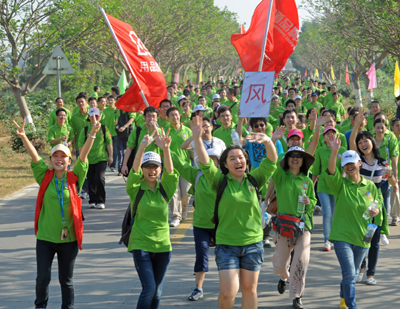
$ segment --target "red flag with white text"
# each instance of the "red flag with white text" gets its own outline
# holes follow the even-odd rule
[[[275,1],[273,3],[267,40],[262,71],[275,71],[276,75],[281,71],[290,55],[292,54],[298,41],[299,25],[298,11],[295,0]],[[238,53],[243,67],[245,71],[258,71],[261,53],[264,37],[270,0],[263,0],[256,8],[251,21],[250,27],[245,34],[232,34],[231,41]]]
[[[168,97],[167,93],[165,77],[158,64],[140,39],[129,24],[121,21],[109,15],[104,13],[105,17],[108,21],[110,30],[113,34],[121,53],[125,60],[130,72],[134,79],[133,84],[116,103],[117,108],[129,112],[137,112],[146,108],[145,102],[141,94],[142,91],[149,105],[158,108],[160,101]]]
[[[345,82],[348,84],[350,84],[349,72],[348,71],[348,66],[346,66],[345,78]]]

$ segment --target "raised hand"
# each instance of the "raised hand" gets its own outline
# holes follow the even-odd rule
[[[142,147],[146,148],[152,143],[154,139],[153,139],[155,132],[154,130],[153,133],[150,135],[146,134],[143,138],[140,144],[140,146],[144,146]]]
[[[359,112],[354,119],[356,124],[362,124],[365,118],[364,113],[365,110],[364,109],[360,109]]]
[[[318,116],[317,115],[317,109],[315,108],[314,107],[310,113],[309,118],[309,120],[316,120]]]
[[[195,116],[192,120],[191,128],[193,137],[193,139],[200,139],[203,133],[202,124],[202,120],[199,116]]]
[[[316,126],[318,126],[319,127],[324,125],[327,120],[327,116],[322,116],[318,117],[318,118],[316,122]]]
[[[246,138],[250,143],[254,143],[255,142],[259,143],[263,143],[267,141],[270,141],[270,138],[264,133],[258,133],[250,132],[251,135],[247,135]]]
[[[284,133],[286,129],[285,130],[285,126],[280,126],[278,127],[277,127],[273,134],[272,139],[274,140],[278,140],[284,137]]]
[[[26,136],[24,128],[25,124],[25,120],[24,118],[22,125],[23,126],[19,126],[15,120],[13,120],[14,125],[17,127],[16,133],[18,137],[22,138],[22,137]]]
[[[96,134],[100,129],[101,128],[100,117],[99,121],[97,121],[95,116],[89,116],[91,120],[91,123],[93,123],[92,127],[91,132],[92,135]],[[104,133],[105,135],[105,132]]]
[[[154,121],[150,121],[149,124],[150,128],[153,130],[157,130],[157,123]]]
[[[341,145],[341,141],[339,137],[335,137],[337,136],[333,134],[329,136],[329,140],[330,148],[332,151],[337,151],[339,150]]]

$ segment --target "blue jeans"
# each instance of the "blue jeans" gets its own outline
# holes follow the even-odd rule
[[[209,260],[209,249],[211,238],[215,238],[215,229],[208,229],[193,227],[193,232],[195,244],[196,258],[194,269],[194,272],[208,272]]]
[[[138,275],[142,285],[142,290],[137,305],[136,309],[154,309],[159,307],[160,299],[161,299],[163,283],[165,276],[171,257],[171,252],[153,253],[141,250],[133,250],[133,258]]]
[[[118,155],[118,136],[116,135],[117,136],[112,136],[113,155],[113,162],[110,167],[111,168],[115,168],[116,166]]]
[[[390,210],[391,206],[390,201],[390,186],[388,181],[383,181],[380,189],[381,189],[384,205],[384,206],[386,210],[387,218],[383,218],[387,220],[389,218],[390,214]]]
[[[117,143],[118,152],[117,150],[118,164],[118,171],[120,171],[122,167],[123,159],[125,150],[127,146],[127,141],[123,141],[117,137],[118,142]]]
[[[341,267],[342,273],[342,280],[340,286],[340,297],[345,299],[345,303],[349,309],[357,309],[355,293],[356,295],[355,285],[362,260],[363,260],[369,248],[365,248],[353,245],[346,242],[338,241],[334,241],[335,252]]]
[[[61,287],[62,301],[61,309],[74,309],[74,297],[73,274],[75,260],[79,251],[77,242],[55,243],[41,240],[37,240],[36,249],[37,268],[36,289],[36,293],[35,308],[46,308],[49,297],[49,286],[51,278],[51,269],[53,260],[56,253],[57,253],[58,268],[58,276]]]
[[[376,267],[379,256],[381,228],[381,226],[378,226],[378,227],[375,231],[374,235],[371,241],[371,246],[368,252],[368,263],[367,276],[375,276]],[[365,257],[362,263],[361,268],[361,269],[365,269],[366,267],[366,259]]]
[[[321,203],[323,216],[323,226],[324,242],[328,241],[329,235],[331,230],[332,222],[335,210],[335,200],[333,195],[328,195],[330,194],[320,192],[318,195],[319,199]]]

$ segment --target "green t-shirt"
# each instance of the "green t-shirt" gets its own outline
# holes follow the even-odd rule
[[[160,128],[163,128],[165,133],[166,133],[168,129],[170,126],[170,121],[167,119],[168,120],[164,120],[160,117],[158,117],[157,124]]]
[[[169,127],[170,131],[169,135],[171,138],[171,142],[170,149],[176,153],[184,160],[189,163],[190,163],[190,159],[189,152],[181,148],[181,144],[190,137],[192,136],[192,132],[191,129],[183,125],[181,125],[180,131],[176,131],[172,126]]]
[[[223,140],[226,146],[231,145],[233,144],[231,136],[232,130],[233,129],[237,130],[236,129],[236,124],[235,124],[232,122],[231,126],[227,129],[226,129],[222,126],[213,132],[213,136],[214,136]],[[247,132],[243,126],[242,128],[242,136],[245,137],[248,135]]]
[[[341,147],[348,149],[347,139],[346,139],[345,135],[339,132],[336,133],[341,141]],[[322,146],[326,145],[323,135],[323,130],[321,130],[320,135],[318,146],[319,147],[324,147]]]
[[[200,164],[200,168],[204,175],[212,191],[216,194],[224,177],[227,177],[227,185],[219,203],[218,216],[219,224],[216,233],[216,243],[221,245],[240,246],[245,246],[262,241],[263,237],[263,232],[261,222],[261,213],[259,203],[255,189],[249,180],[246,173],[241,184],[229,174],[225,176],[215,166],[211,159],[207,165]],[[264,186],[272,175],[276,168],[276,162],[271,161],[265,157],[261,162],[259,167],[248,173],[255,178],[259,187]]]
[[[344,121],[342,121],[341,125],[342,127],[346,126],[351,123],[351,122],[350,118],[345,119]]]
[[[345,115],[345,111],[343,105],[337,101],[336,103],[333,101],[329,101],[329,102],[326,106],[327,109],[333,110],[335,111],[337,115],[336,116],[336,120],[337,122],[341,122],[341,117]]]
[[[390,169],[391,167],[392,169],[392,162],[391,158],[394,157],[398,157],[399,155],[398,141],[395,135],[391,132],[387,130],[384,134],[383,140],[381,144],[378,148],[379,148],[380,156],[389,162]],[[376,138],[376,134],[373,131],[372,135]]]
[[[79,113],[79,107],[77,106],[75,106],[72,112],[72,115],[76,114],[74,113]],[[87,107],[86,105],[88,112],[90,108],[90,107],[87,103]]]
[[[326,96],[324,98],[323,105],[326,106],[327,106],[330,101],[333,101],[333,96],[331,92],[327,92]],[[339,92],[339,97],[337,102],[339,103],[343,103],[343,97]]]
[[[54,125],[58,123],[57,116],[56,118],[56,113],[57,109],[56,109],[50,114],[49,121],[49,128]],[[71,123],[71,119],[72,115],[70,111],[66,108],[64,107],[62,108],[66,111],[67,115],[65,122],[67,125]]]
[[[240,107],[240,101],[236,99],[234,102],[232,102],[228,100],[226,104],[230,109],[232,114],[232,122],[237,123],[238,123],[239,119],[238,114],[238,110]]]
[[[328,170],[324,171],[327,183],[335,198],[336,206],[329,237],[329,241],[341,241],[365,248],[369,248],[370,244],[365,243],[363,239],[366,232],[368,223],[373,219],[366,220],[362,217],[365,211],[374,200],[379,200],[378,207],[382,212],[383,199],[380,192],[372,181],[368,180],[361,176],[361,183],[357,184],[349,178],[343,178],[339,170],[337,168],[334,175],[329,175]]]
[[[137,126],[141,126],[145,125],[145,119],[143,114],[139,113],[134,113],[135,117],[135,125]]]
[[[279,163],[275,172],[272,176],[274,182],[276,193],[278,214],[289,214],[300,218],[301,214],[297,212],[298,198],[302,194],[302,190],[305,190],[305,193],[310,200],[310,204],[305,206],[305,222],[311,230],[313,227],[313,209],[317,202],[314,191],[313,182],[308,176],[301,173],[295,177],[289,170],[284,170]]]
[[[374,129],[373,131],[374,121],[374,117],[372,115],[368,115],[366,118],[367,120],[367,124],[365,128],[365,130],[370,132],[373,133]],[[388,120],[387,119],[386,124],[387,128],[390,128],[390,125]]]
[[[127,192],[130,199],[132,209],[137,195],[140,188],[145,191],[138,205],[136,214],[129,240],[128,251],[137,250],[141,250],[155,253],[172,251],[172,247],[170,241],[170,234],[168,222],[168,204],[172,198],[177,188],[179,180],[179,174],[176,170],[171,174],[164,172],[161,178],[161,183],[167,196],[163,197],[159,189],[159,182],[157,181],[155,192],[151,190],[143,178],[142,170],[140,169],[139,173],[130,172],[126,184]]]
[[[127,142],[127,146],[133,149],[136,147],[136,133],[137,127],[135,127],[130,134]],[[161,155],[162,154],[162,150],[152,142],[147,148],[146,146],[145,152],[152,151],[157,153]],[[146,135],[150,133],[145,125],[141,127],[141,130],[137,142],[140,143],[144,137]],[[157,129],[160,135],[161,134],[161,130],[162,129],[158,128]]]
[[[85,115],[81,114],[78,110],[78,113],[74,114],[73,115],[71,119],[71,126],[76,136],[76,141],[78,141],[79,137],[79,135],[82,130],[89,122],[87,121],[88,117],[88,113]]]
[[[99,96],[97,92],[93,92],[90,96],[91,97],[95,97],[97,100]]]
[[[348,125],[342,125],[340,129],[340,133],[344,134],[349,131],[353,130],[353,125],[352,127],[351,123],[346,124]]]
[[[101,123],[105,125],[109,130],[111,134],[112,137],[117,136],[115,121],[119,120],[116,112],[117,110],[115,106],[114,109],[109,108],[111,107],[107,107],[103,110],[104,120],[102,117],[101,122]]]
[[[76,237],[70,198],[70,193],[67,187],[67,172],[65,172],[64,181],[64,188],[62,191],[62,180],[58,180],[58,186],[59,192],[63,191],[64,206],[63,208],[64,212],[65,226],[69,231],[67,240],[61,240],[60,238],[62,229],[64,228],[64,224],[62,223],[61,206],[58,198],[55,180],[55,173],[45,192],[42,207],[39,218],[38,226],[37,239],[57,243],[63,243],[76,241]],[[49,168],[41,157],[38,163],[31,162],[31,166],[35,180],[40,185],[42,182],[46,172]],[[82,163],[79,157],[74,166],[73,173],[80,179],[78,180],[79,192],[80,192],[86,176],[89,167],[88,163]]]
[[[307,111],[308,110],[315,108],[317,109],[319,115],[320,110],[323,106],[322,104],[318,102],[315,104],[311,103],[313,102],[308,102],[310,103],[307,103],[305,107],[306,107]]]
[[[68,142],[73,140],[74,138],[74,132],[72,127],[66,124],[60,127],[57,123],[49,128],[48,135],[48,143],[51,145],[51,141],[55,139],[58,139],[62,137],[68,136]],[[62,140],[58,144],[63,144]],[[54,148],[55,144],[51,146]]]
[[[174,166],[179,172],[181,177],[188,181],[192,185],[188,192],[194,196],[194,200],[195,208],[193,215],[193,226],[195,227],[207,229],[214,229],[214,225],[211,220],[214,215],[214,211],[216,196],[216,192],[212,191],[204,175],[200,174],[201,176],[199,177],[196,186],[196,179],[199,172],[203,173],[197,169],[181,159],[176,153],[172,152],[172,158]]]
[[[317,149],[315,153],[315,160],[313,164],[312,174],[317,176],[320,175],[318,182],[317,191],[319,193],[326,193],[332,195],[332,193],[326,181],[326,173],[323,171],[326,171],[328,167],[331,151],[325,143],[325,145]],[[336,159],[336,167],[341,173],[343,169],[341,166],[341,160],[342,154],[348,149],[341,146],[338,155]]]
[[[106,145],[111,145],[112,145],[112,140],[110,132],[106,126],[105,128],[107,132],[103,132],[102,128],[98,131],[95,138],[91,149],[88,155],[89,164],[96,164],[101,161],[108,161],[108,156]],[[87,138],[92,138],[85,136],[84,127],[79,135],[78,144],[78,149],[83,146]],[[91,124],[87,121],[88,131],[88,135],[92,128]],[[104,134],[106,138],[106,144],[104,144]]]

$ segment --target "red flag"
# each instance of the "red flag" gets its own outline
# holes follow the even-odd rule
[[[241,26],[241,34],[245,34],[246,33],[243,23]]]
[[[130,72],[134,79],[134,83],[116,103],[117,108],[129,112],[136,112],[147,107],[142,96],[145,96],[149,105],[158,108],[159,102],[163,99],[168,98],[167,94],[166,83],[164,76],[159,66],[146,47],[133,30],[130,25],[115,18],[107,14],[102,11],[104,16]]]
[[[346,66],[345,78],[345,82],[348,84],[350,84],[349,72],[348,71],[348,66]]]
[[[293,52],[298,40],[299,24],[298,12],[295,0],[287,0],[285,1],[273,1],[270,23],[262,71],[275,71],[277,75],[284,66],[288,58]],[[245,71],[258,71],[266,24],[270,0],[263,0],[257,7],[253,15],[250,27],[245,34],[233,34],[231,37],[231,42],[237,50],[243,67]]]
[[[307,76],[307,70],[306,68],[304,76]]]

